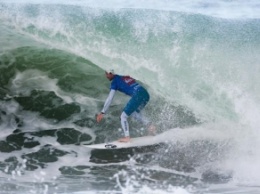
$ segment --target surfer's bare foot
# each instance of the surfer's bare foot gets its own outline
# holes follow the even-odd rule
[[[148,128],[148,135],[154,136],[155,134],[156,136],[156,128],[152,123]]]
[[[121,138],[117,141],[122,142],[129,142],[130,141],[130,137],[129,136],[127,137]]]

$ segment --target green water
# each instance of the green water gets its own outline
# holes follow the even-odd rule
[[[258,166],[260,155],[257,149],[260,137],[258,130],[260,90],[259,80],[260,42],[259,34],[260,30],[258,18],[237,18],[213,17],[207,14],[203,14],[150,9],[138,9],[92,8],[88,6],[50,4],[0,3],[0,71],[1,75],[0,80],[0,155],[1,187],[6,191],[14,192],[63,193],[89,192],[96,193],[149,193],[153,192],[162,193],[222,193],[226,191],[257,193],[259,183]],[[95,116],[101,109],[109,91],[109,83],[104,75],[104,71],[112,68],[119,74],[127,74],[134,77],[147,88],[151,95],[151,100],[143,112],[156,124],[159,133],[175,128],[177,132],[171,134],[172,141],[166,142],[162,146],[145,149],[105,152],[88,150],[80,145],[110,141],[121,137],[119,116],[128,98],[118,93],[102,123],[96,124]],[[131,136],[142,136],[147,133],[138,122],[130,120]]]

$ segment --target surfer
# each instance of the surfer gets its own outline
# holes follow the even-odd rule
[[[151,134],[155,132],[155,126],[150,123],[147,118],[146,118],[142,115],[140,111],[143,109],[148,102],[150,97],[149,94],[145,88],[138,83],[137,83],[135,79],[129,76],[127,76],[119,75],[115,74],[113,70],[110,70],[108,73],[106,70],[105,74],[108,80],[111,81],[110,91],[108,96],[101,111],[97,116],[96,120],[99,122],[101,121],[104,115],[108,109],[110,105],[117,90],[131,97],[130,99],[124,108],[122,113],[120,117],[121,121],[121,124],[124,134],[125,137],[119,139],[118,141],[123,142],[130,142],[129,125],[127,120],[129,116],[133,116],[136,119],[141,122],[146,126],[150,125],[148,128],[149,133],[151,133]]]

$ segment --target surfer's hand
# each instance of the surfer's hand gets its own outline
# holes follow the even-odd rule
[[[104,113],[99,113],[97,116],[96,120],[98,121],[96,122],[100,122],[102,119],[104,115]]]

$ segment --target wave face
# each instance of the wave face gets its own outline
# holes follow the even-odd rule
[[[248,193],[257,193],[260,179],[259,172],[260,153],[258,149],[260,140],[259,125],[260,111],[260,40],[259,3],[250,0],[245,7],[241,1],[219,1],[215,3],[200,1],[178,3],[174,1],[146,4],[138,2],[131,3],[122,1],[111,4],[90,1],[48,2],[25,1],[21,2],[13,1],[9,2],[1,1],[0,6],[0,69],[1,73],[0,84],[0,138],[0,167],[2,188],[18,193],[27,192],[29,187],[32,192],[43,193],[64,192],[73,193],[82,191],[99,192],[175,193],[210,192],[211,186],[205,190],[206,184],[226,183],[225,187],[214,185],[214,192],[224,192],[229,189],[240,192],[236,185],[245,185]],[[109,84],[104,75],[104,71],[112,68],[119,74],[128,74],[134,77],[147,87],[152,97],[144,113],[156,123],[159,132],[168,132],[169,136],[164,146],[151,148],[147,150],[132,150],[118,153],[110,152],[93,152],[80,145],[109,141],[120,137],[120,122],[118,118],[127,100],[125,96],[118,94],[114,100],[104,121],[100,125],[95,122],[95,114],[101,110],[109,90]],[[147,132],[136,121],[130,121],[132,137],[141,136]],[[87,185],[78,184],[79,180],[83,181]]]

